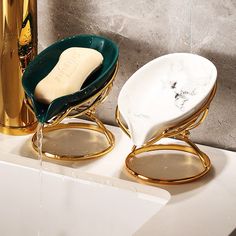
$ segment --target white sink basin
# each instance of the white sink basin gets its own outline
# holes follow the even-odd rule
[[[29,159],[7,153],[1,153],[0,168],[0,235],[9,236],[43,236],[65,236],[86,235],[129,236],[133,234],[168,202],[170,196],[167,191],[114,178],[98,176],[83,172],[73,172],[73,168],[61,167],[60,174],[55,172],[54,164],[48,164],[47,170],[42,171],[37,160]]]

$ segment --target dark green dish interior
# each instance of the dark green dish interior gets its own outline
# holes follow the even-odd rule
[[[67,38],[55,43],[44,50],[30,63],[23,74],[22,83],[28,97],[31,99],[34,111],[38,120],[43,123],[72,106],[79,104],[96,93],[104,87],[109,81],[111,79],[115,69],[118,58],[118,46],[112,41],[103,37],[95,35],[78,35]],[[80,91],[75,93],[58,98],[51,102],[49,105],[38,102],[34,97],[34,91],[36,86],[54,67],[58,61],[60,56],[63,51],[71,47],[83,47],[96,49],[98,51],[102,54],[104,58],[102,66],[88,77],[84,83]]]

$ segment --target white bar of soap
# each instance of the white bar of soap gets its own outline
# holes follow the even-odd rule
[[[44,103],[48,104],[57,98],[62,96],[71,94],[80,90],[82,85],[88,76],[97,68],[101,65],[103,61],[103,57],[101,53],[94,49],[88,48],[72,47],[67,49],[61,54],[58,62],[49,74],[37,84],[34,95],[37,100]]]

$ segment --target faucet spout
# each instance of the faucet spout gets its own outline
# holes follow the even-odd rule
[[[15,135],[21,135],[33,132],[37,125],[37,121],[32,111],[27,106],[25,100],[25,94],[22,86],[21,79],[24,70],[37,53],[37,0],[0,0],[0,132]]]

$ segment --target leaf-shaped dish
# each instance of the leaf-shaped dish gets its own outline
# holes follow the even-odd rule
[[[137,146],[141,146],[157,135],[159,135],[168,128],[175,126],[180,122],[189,117],[200,108],[209,96],[216,82],[217,72],[216,68],[212,62],[205,58],[194,54],[186,53],[174,53],[157,58],[151,61],[134,73],[124,85],[118,97],[118,104],[119,110],[129,129],[133,143]]]
[[[115,69],[118,58],[119,51],[117,45],[112,41],[103,37],[95,35],[76,35],[57,42],[53,44],[41,52],[28,66],[23,74],[22,83],[27,95],[31,100],[34,111],[38,120],[43,123],[72,106],[79,104],[95,94],[103,88],[109,81],[111,79]],[[72,94],[60,97],[52,101],[49,105],[38,102],[34,96],[34,91],[36,86],[43,78],[47,76],[57,63],[62,52],[71,47],[82,47],[95,49],[101,53],[104,59],[101,67],[89,76],[84,83],[80,91]]]

